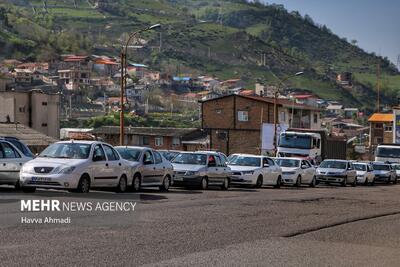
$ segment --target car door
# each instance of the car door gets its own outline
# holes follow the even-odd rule
[[[218,183],[220,179],[219,180],[218,167],[219,169],[216,157],[216,155],[208,155],[208,162],[207,173],[209,184],[214,184]],[[219,160],[220,163],[220,158],[218,158]]]
[[[93,149],[92,161],[93,161],[91,165],[92,179],[92,183],[91,181],[92,186],[97,187],[101,187],[106,185],[106,180],[107,180],[110,173],[106,156],[103,148],[100,144],[96,144]]]
[[[156,168],[154,156],[151,150],[150,149],[146,149],[143,154],[143,157],[142,162],[143,160],[142,183],[143,185],[156,183],[158,182],[157,177],[158,176]]]
[[[302,160],[301,164],[301,168],[303,172],[302,177],[302,181],[306,183],[310,183],[312,181],[314,174],[314,168],[312,168],[311,164],[307,161],[306,160]]]
[[[275,163],[271,158],[266,158],[268,163],[268,184],[275,184],[279,175],[279,169],[277,165]]]
[[[356,178],[356,171],[355,171],[353,166],[351,162],[348,162],[347,167],[347,176],[351,179],[347,181],[353,183]]]
[[[0,183],[11,184],[15,184],[19,179],[19,171],[23,164],[24,160],[21,155],[12,145],[7,142],[1,142],[0,145]]]
[[[226,162],[222,156],[218,155],[216,157],[215,155],[217,167],[216,170],[216,183],[221,184],[223,184],[225,177],[226,179],[229,175],[228,174]]]
[[[153,150],[152,152],[153,152],[155,163],[155,169],[156,167],[155,174],[155,182],[161,185],[164,177],[167,172],[167,168],[165,163],[163,161],[161,154],[158,152]]]
[[[114,186],[118,185],[120,177],[122,176],[123,171],[123,167],[119,157],[117,153],[111,146],[104,144],[103,143],[103,147],[107,158],[107,162],[106,166],[108,166],[107,171],[109,174],[107,178],[108,179],[104,179],[104,183],[108,186]]]

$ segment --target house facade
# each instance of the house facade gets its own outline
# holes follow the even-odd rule
[[[393,113],[386,114],[382,113],[374,113],[368,120],[370,124],[370,135],[369,146],[372,147],[382,143],[393,143],[393,123],[394,117]]]
[[[57,139],[59,138],[60,120],[60,94],[45,94],[38,90],[33,90],[28,92],[0,92],[0,122],[9,123],[16,123],[25,125],[39,132]]]
[[[259,154],[261,151],[261,129],[263,123],[274,123],[274,99],[256,96],[229,95],[209,100],[202,101],[202,128],[207,131],[210,137],[210,146],[212,150],[217,150],[223,152],[228,155],[235,153],[246,153]],[[286,99],[277,99],[277,122],[293,128],[320,129],[321,125],[320,110],[316,108],[298,104]]]

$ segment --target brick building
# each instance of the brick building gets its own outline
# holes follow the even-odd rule
[[[274,99],[256,96],[229,95],[213,99],[202,101],[202,128],[207,131],[210,137],[210,146],[212,150],[217,150],[223,152],[228,155],[234,153],[252,153],[259,154],[261,150],[261,131],[262,123],[273,123],[274,103]],[[277,99],[278,108],[277,117],[279,123],[285,124],[293,128],[320,129],[321,125],[320,113],[320,109],[296,103],[287,99]]]
[[[370,128],[370,140],[369,145],[371,146],[375,146],[382,143],[393,143],[393,123],[394,117],[393,113],[386,114],[380,113],[375,113],[369,118]]]
[[[201,150],[208,149],[208,143],[204,141],[204,132],[195,128],[172,128],[150,127],[125,127],[125,145],[142,146],[150,147],[154,149],[177,150]],[[102,126],[91,131],[92,134],[113,145],[119,145],[119,126]]]

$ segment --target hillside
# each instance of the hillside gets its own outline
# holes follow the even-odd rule
[[[162,23],[162,46],[159,51],[160,37],[158,32],[145,34],[142,38],[149,42],[144,49],[130,52],[132,59],[146,63],[153,67],[170,73],[183,75],[188,73],[216,75],[221,78],[243,78],[251,88],[257,80],[277,83],[266,66],[282,78],[301,69],[306,75],[288,81],[288,86],[311,90],[323,98],[341,100],[346,104],[361,107],[369,112],[373,111],[375,102],[376,66],[380,61],[382,73],[382,99],[385,104],[389,104],[397,98],[397,89],[400,89],[400,76],[394,66],[386,59],[365,52],[355,45],[333,34],[327,27],[315,24],[309,16],[303,17],[296,12],[289,13],[280,5],[271,5],[251,4],[241,0],[212,1],[208,0],[197,1],[193,0],[66,0],[60,1],[8,0],[8,4],[0,4],[3,8],[0,17],[0,57],[24,57],[41,60],[45,60],[63,53],[88,53],[118,55],[120,44],[128,32],[155,23]],[[336,74],[342,71],[353,71],[356,82],[352,89],[340,88],[334,81]],[[265,66],[260,66],[264,53],[266,58]]]

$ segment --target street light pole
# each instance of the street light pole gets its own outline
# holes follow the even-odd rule
[[[131,40],[139,34],[143,32],[155,29],[161,27],[161,25],[160,24],[156,24],[141,30],[139,30],[130,34],[126,43],[124,47],[122,48],[120,56],[121,66],[120,96],[120,145],[124,145],[124,93],[126,88],[127,68],[127,52],[128,46]]]
[[[276,156],[277,148],[277,124],[278,126],[277,119],[278,112],[277,109],[277,103],[279,90],[279,86],[278,86],[275,91],[274,94],[274,134],[274,152]],[[289,76],[282,80],[277,77],[272,71],[270,71],[273,75],[276,79],[277,78],[280,83],[281,86],[282,84],[282,87],[286,87],[285,86],[284,82],[291,78],[302,75],[305,73],[303,72],[298,72],[290,76]]]

